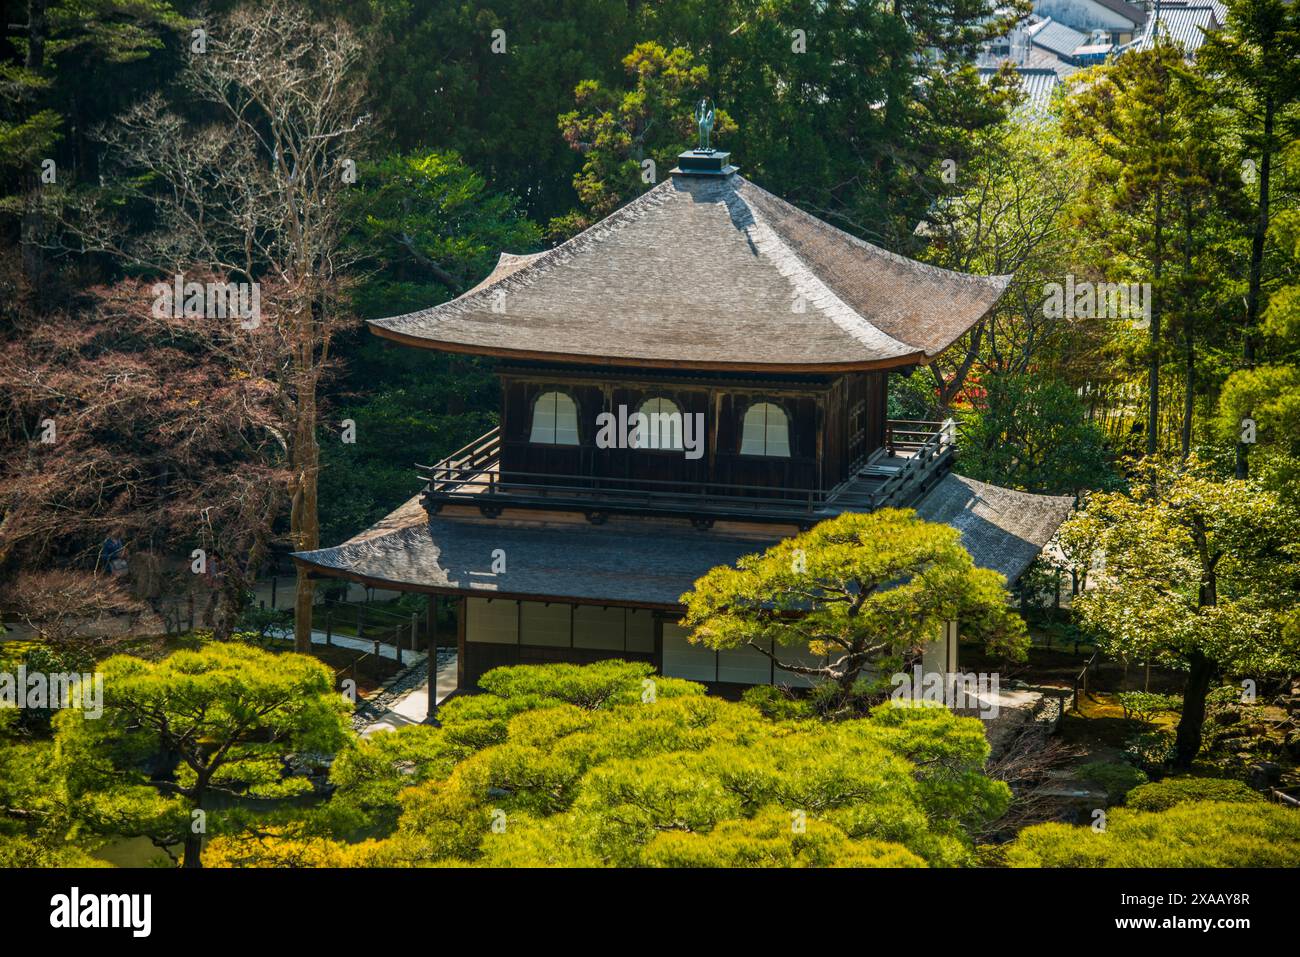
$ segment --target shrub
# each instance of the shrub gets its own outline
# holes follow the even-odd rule
[[[1145,811],[1163,811],[1180,804],[1192,801],[1206,801],[1256,803],[1264,800],[1259,794],[1240,781],[1218,778],[1176,777],[1135,787],[1128,795],[1126,804],[1130,809]]]
[[[1080,779],[1103,787],[1107,793],[1108,800],[1113,803],[1122,799],[1132,789],[1148,780],[1146,774],[1140,770],[1126,763],[1100,762],[1094,762],[1081,766],[1076,773]]]
[[[1028,827],[1007,847],[1006,860],[1011,867],[1300,867],[1300,813],[1270,803],[1215,802],[1185,802],[1158,813],[1120,808],[1107,812],[1105,829],[1054,823]]]
[[[1181,710],[1182,702],[1179,696],[1136,691],[1118,693],[1117,697],[1123,709],[1126,718],[1135,719],[1144,723],[1150,723],[1155,714],[1163,712],[1177,712]]]
[[[1136,765],[1148,773],[1161,771],[1169,765],[1174,753],[1175,732],[1167,730],[1155,730],[1142,733],[1129,740],[1125,750],[1127,757]]]
[[[815,717],[814,707],[805,699],[796,697],[784,689],[768,685],[757,685],[744,690],[741,699],[745,704],[755,708],[766,717],[773,720],[791,720]]]
[[[982,724],[939,707],[879,706],[867,717],[838,721],[768,719],[755,707],[705,695],[698,684],[655,677],[641,664],[607,662],[591,666],[526,666],[493,670],[481,680],[488,693],[456,699],[441,710],[442,726],[376,736],[334,762],[332,815],[319,815],[304,829],[267,836],[263,851],[253,841],[224,842],[222,863],[271,866],[303,858],[349,866],[480,865],[495,866],[952,866],[970,863],[975,855],[971,835],[1006,812],[1011,789],[984,774],[989,748]],[[329,846],[316,838],[371,837],[363,853]]]

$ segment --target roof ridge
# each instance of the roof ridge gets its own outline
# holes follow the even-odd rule
[[[821,220],[795,205],[736,174],[745,184],[776,203],[786,207],[820,231],[830,231],[850,243],[897,264],[906,265],[934,275],[961,279],[975,284],[994,286],[999,279],[1011,279],[1013,274],[983,274],[962,272],[911,258],[871,243]]]
[[[740,203],[748,211],[754,226],[765,234],[754,238],[755,246],[807,302],[825,314],[828,319],[863,345],[872,348],[897,349],[900,356],[923,353],[914,346],[896,339],[875,326],[844,300],[834,287],[817,275],[816,271],[764,216],[749,203],[733,183],[723,201],[731,211]],[[734,174],[735,180],[805,216],[803,211],[755,185],[739,174]],[[800,276],[789,267],[791,258],[798,264]],[[774,255],[777,245],[784,252],[784,256]]]

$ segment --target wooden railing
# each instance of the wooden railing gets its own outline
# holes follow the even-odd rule
[[[934,476],[951,458],[955,449],[955,422],[950,418],[942,422],[929,422],[902,420],[888,420],[886,431],[886,450],[891,457],[905,451],[911,452],[898,469],[886,478],[873,495],[872,508],[876,509],[905,503],[919,486]]]
[[[651,510],[689,514],[720,513],[742,515],[776,512],[810,516],[824,505],[830,493],[826,490],[707,482],[510,472],[507,479],[495,471],[456,470],[439,466],[422,475],[429,483],[428,494],[438,500],[467,502],[489,508],[490,504],[543,504],[549,507],[599,511],[612,510]],[[509,503],[499,499],[508,494]]]
[[[474,478],[486,472],[500,461],[501,440],[499,427],[494,427],[486,433],[432,466],[416,466],[430,485],[430,491],[436,492],[463,482],[468,478]]]
[[[432,466],[417,466],[426,484],[426,501],[438,507],[445,502],[471,503],[489,511],[511,505],[583,510],[593,512],[617,511],[746,517],[761,515],[797,519],[827,513],[837,496],[861,482],[855,469],[848,479],[832,489],[729,483],[692,478],[679,480],[513,471],[503,476],[499,470],[502,446],[499,430],[495,428]],[[871,509],[904,503],[937,475],[952,456],[955,445],[955,424],[951,418],[945,421],[889,420],[886,425],[886,452],[897,465],[871,494]]]

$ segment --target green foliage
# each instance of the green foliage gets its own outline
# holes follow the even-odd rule
[[[781,668],[833,681],[844,694],[877,689],[854,688],[869,664],[882,676],[892,672],[939,634],[945,622],[958,619],[965,634],[982,637],[990,651],[1022,658],[1029,641],[1022,620],[1009,610],[1002,575],[975,567],[953,527],[919,520],[912,510],[884,509],[868,514],[846,513],[769,548],[764,554],[741,557],[736,568],[718,567],[705,574],[681,600],[688,610],[682,624],[691,630],[691,640],[711,648],[766,647],[772,642]],[[826,663],[798,664],[808,653]],[[780,654],[783,648],[794,648],[798,655]]]
[[[1005,851],[1009,867],[1300,867],[1300,816],[1290,809],[1268,804],[1208,801],[1181,803],[1159,813],[1122,809],[1107,811],[1105,830],[1098,832],[1089,827],[1053,823],[1027,827]]]
[[[98,668],[104,677],[104,715],[92,721],[75,711],[62,711],[55,719],[57,752],[70,811],[94,833],[147,835],[162,847],[192,838],[190,811],[202,808],[208,815],[208,832],[219,833],[224,815],[233,828],[241,816],[211,810],[210,795],[220,792],[235,798],[285,798],[311,791],[307,779],[286,773],[285,758],[292,753],[330,754],[344,744],[346,701],[334,692],[331,672],[317,660],[294,654],[275,655],[243,644],[226,643],[179,651],[156,663],[120,654],[106,660]],[[185,853],[199,854],[198,844],[191,840]]]
[[[572,177],[580,162],[556,131],[556,117],[572,108],[574,86],[586,79],[616,80],[619,61],[640,37],[635,7],[603,0],[574,0],[540,9],[533,0],[498,0],[491,4],[412,4],[403,0],[378,0],[367,5],[352,5],[347,14],[358,21],[371,53],[369,83],[374,92],[372,107],[393,148],[404,152],[436,145],[470,157],[496,188],[519,197],[532,218],[541,223],[573,206]],[[494,30],[503,30],[504,52],[494,50]],[[642,21],[654,14],[643,8]]]
[[[112,108],[100,110],[106,103],[119,102],[121,95],[150,74],[138,65],[164,51],[165,41],[189,24],[169,3],[152,0],[97,0],[92,4],[73,0],[55,0],[40,5],[42,16],[31,15],[24,24],[11,26],[7,36],[22,64],[9,62],[0,67],[0,93],[5,109],[0,124],[0,167],[32,171],[65,136],[64,123],[79,124],[83,117],[111,114]],[[33,38],[33,27],[41,35]]]
[[[632,663],[610,660],[586,665],[555,664],[526,668],[501,668],[490,671],[480,678],[479,687],[505,701],[514,702],[527,701],[532,706],[544,706],[556,703],[567,703],[588,711],[620,704],[636,703],[651,695],[655,697],[672,697],[703,694],[703,687],[692,682],[655,675],[653,665],[641,662]]]
[[[513,199],[506,194],[490,191],[483,176],[468,167],[457,152],[434,150],[391,155],[377,162],[358,165],[358,179],[345,214],[357,246],[377,267],[354,291],[353,302],[361,318],[376,318],[427,308],[465,291],[491,271],[502,251],[521,253],[533,251],[540,243],[540,230],[520,214]]]
[[[1076,391],[1063,380],[1032,374],[1007,374],[982,377],[985,396],[976,403],[975,412],[963,422],[959,467],[962,474],[991,483],[1045,494],[1062,494],[1113,487],[1117,480],[1100,430],[1086,418],[1086,409]]]
[[[679,47],[669,50],[654,42],[639,43],[622,62],[633,88],[621,93],[607,89],[594,80],[578,83],[575,93],[578,109],[559,116],[558,124],[567,144],[584,155],[584,165],[573,181],[576,194],[595,219],[601,219],[663,178],[658,172],[672,169],[678,153],[695,145],[693,108],[708,80],[708,68],[696,63],[690,51]],[[725,135],[736,127],[724,109],[716,110],[714,135]],[[642,161],[650,160],[657,175],[643,177]]]
[[[1137,691],[1120,692],[1117,696],[1126,717],[1149,724],[1157,713],[1180,711],[1182,702],[1180,696]]]
[[[1126,807],[1136,811],[1159,812],[1181,804],[1205,801],[1255,804],[1265,802],[1261,796],[1242,782],[1229,779],[1190,777],[1170,777],[1157,782],[1147,783],[1134,788],[1127,794]]]
[[[343,396],[331,411],[331,427],[321,438],[322,479],[318,493],[323,542],[344,541],[420,492],[420,482],[414,465],[435,463],[488,431],[496,423],[499,386],[488,361],[391,346],[369,334],[348,356],[349,374],[354,381],[368,383],[367,393]],[[356,444],[342,443],[337,425],[348,418],[356,424]]]
[[[1107,654],[1138,661],[1151,661],[1190,671],[1179,727],[1178,761],[1188,767],[1199,749],[1205,699],[1214,670],[1259,678],[1292,673],[1300,666],[1300,646],[1286,634],[1282,624],[1300,597],[1300,559],[1293,545],[1300,537],[1300,516],[1272,492],[1251,480],[1223,480],[1194,459],[1185,464],[1167,465],[1147,460],[1136,468],[1131,491],[1092,496],[1084,513],[1071,519],[1061,531],[1073,559],[1086,569],[1104,555],[1106,576],[1073,602],[1081,622],[1098,633],[1098,642]]]
[[[87,834],[74,818],[62,781],[59,756],[53,743],[48,740],[9,740],[0,734],[0,867],[39,867],[98,866],[88,854],[99,842],[93,834]]]
[[[1174,758],[1175,736],[1173,732],[1162,729],[1139,732],[1125,743],[1125,755],[1139,767],[1151,773],[1163,773]]]
[[[672,831],[659,833],[645,848],[644,861],[650,867],[925,867],[924,860],[897,844],[867,839],[854,841],[833,824],[817,821],[805,822],[802,829],[796,832],[789,817],[776,810],[769,810],[750,819],[724,821],[707,834]]]
[[[1106,790],[1108,801],[1112,803],[1122,800],[1129,791],[1148,780],[1146,774],[1129,764],[1110,762],[1090,762],[1078,768],[1075,772],[1076,776],[1082,780],[1099,785]]]
[[[21,665],[29,673],[62,674],[87,674],[94,670],[93,658],[84,647],[75,645],[55,646],[38,641],[26,642],[11,642],[0,644],[0,672],[15,674]],[[56,708],[42,708],[0,709],[0,737],[7,733],[29,735],[48,735]]]
[[[1285,673],[1296,666],[1300,650],[1278,640],[1278,610],[1290,607],[1295,594],[1296,564],[1290,546],[1300,532],[1300,520],[1271,493],[1248,481],[1221,481],[1194,462],[1184,468],[1144,464],[1128,494],[1115,493],[1091,497],[1084,516],[1071,520],[1063,535],[1094,535],[1092,555],[1105,555],[1107,578],[1074,602],[1084,622],[1104,633],[1103,646],[1112,654],[1185,666],[1186,655],[1198,650],[1231,671],[1253,674]],[[1214,558],[1215,602],[1208,605],[1199,586],[1208,559]]]
[[[345,865],[479,864],[490,866],[910,866],[963,864],[971,858],[970,830],[1003,813],[1011,793],[982,773],[989,748],[979,721],[957,717],[945,709],[882,706],[869,717],[835,723],[770,720],[751,707],[706,696],[699,685],[656,677],[642,664],[604,662],[590,666],[531,666],[497,669],[482,679],[488,693],[452,700],[441,712],[442,726],[375,736],[340,755],[331,776],[347,812],[257,843],[238,836],[214,842],[214,861],[271,866],[310,860]],[[371,840],[343,845],[338,828],[361,823]]]
[[[796,696],[790,689],[769,685],[756,685],[748,688],[742,693],[741,700],[747,705],[756,709],[767,718],[775,720],[787,720],[813,718],[817,716],[817,711],[807,697]]]

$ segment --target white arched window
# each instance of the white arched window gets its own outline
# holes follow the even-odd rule
[[[744,415],[740,454],[775,457],[790,457],[788,416],[778,405],[766,402],[759,402],[750,406]]]
[[[643,442],[638,435],[638,448],[644,448],[679,451],[683,449],[683,423],[682,414],[678,405],[670,399],[661,397],[652,397],[642,402],[637,411],[644,416],[645,438]]]
[[[561,392],[548,392],[540,395],[534,405],[530,437],[529,441],[533,443],[563,445],[578,445],[579,441],[576,404],[570,396]]]

